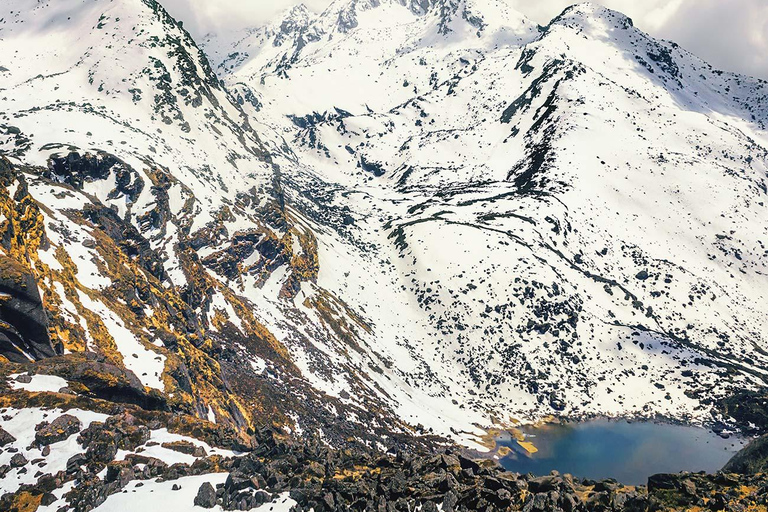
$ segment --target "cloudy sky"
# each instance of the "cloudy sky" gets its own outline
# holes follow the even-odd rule
[[[673,40],[718,68],[744,73],[768,79],[768,0],[602,0],[603,5],[620,11],[633,18],[636,26],[655,36]],[[195,37],[210,32],[243,28],[267,22],[281,11],[299,2],[294,0],[160,0],[174,16],[184,21],[187,28]],[[505,0],[518,10],[540,24],[545,24],[575,0]],[[310,9],[320,11],[329,4],[330,0],[303,0]]]

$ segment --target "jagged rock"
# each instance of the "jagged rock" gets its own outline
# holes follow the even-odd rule
[[[678,479],[677,475],[669,474],[656,474],[649,477],[647,485],[649,492],[652,492],[658,490],[666,490],[678,488]]]
[[[81,466],[85,465],[88,461],[87,455],[80,453],[82,454],[76,454],[69,458],[66,464],[66,472],[69,474],[73,474],[79,471]]]
[[[234,471],[229,474],[224,484],[225,488],[231,492],[233,491],[237,491],[249,488],[258,489],[261,487],[256,480],[240,471]]]
[[[112,461],[107,466],[107,472],[104,478],[105,482],[116,482],[119,488],[125,487],[129,482],[135,478],[133,467],[128,461]]]
[[[109,495],[117,490],[114,484],[106,484],[97,477],[90,475],[83,475],[83,479],[80,484],[72,491],[68,495],[69,506],[74,510],[81,511],[92,510],[105,502]]]
[[[612,492],[619,488],[619,483],[612,479],[606,479],[606,480],[595,482],[594,487],[594,492]]]
[[[208,482],[204,482],[200,487],[196,496],[194,499],[194,505],[197,506],[208,509],[215,507],[217,502],[216,492],[212,485]]]
[[[538,493],[543,493],[559,489],[563,483],[563,478],[559,476],[550,475],[531,479],[528,482],[528,487],[531,492]]]
[[[58,352],[52,345],[48,330],[48,318],[43,306],[35,277],[19,262],[3,254],[0,254],[0,293],[4,298],[0,303],[0,354],[12,362],[28,362],[26,353],[37,359],[55,356]]]
[[[37,483],[37,487],[41,490],[45,492],[52,492],[52,491],[60,488],[62,484],[62,478],[56,475],[46,474],[38,478]]]
[[[162,447],[196,457],[207,457],[207,452],[203,447],[186,440],[162,443]]]
[[[24,466],[29,462],[24,455],[20,453],[16,453],[11,457],[10,462],[10,466],[13,468],[19,468]]]
[[[474,473],[478,472],[481,466],[475,461],[466,457],[459,455],[461,456],[458,457],[461,469],[470,470]]]
[[[63,414],[50,423],[44,426],[37,431],[35,435],[35,439],[38,445],[49,445],[63,440],[80,431],[82,426],[81,422],[77,417],[67,414]]]
[[[129,454],[124,458],[129,461],[132,465],[145,464],[144,473],[150,477],[154,477],[163,474],[168,466],[168,464],[161,460],[153,457],[144,456],[139,454]]]
[[[113,402],[134,404],[146,409],[163,410],[167,409],[167,403],[165,398],[156,392],[146,390],[136,375],[125,369],[111,364],[92,352],[68,358],[66,363],[57,368],[60,376],[71,382],[77,382],[85,386],[89,394],[95,397]]]
[[[768,471],[768,435],[765,435],[753,440],[745,447],[732,457],[723,468],[723,471],[728,472],[744,474],[752,474]]]
[[[57,499],[55,495],[49,492],[45,492],[47,493],[43,493],[40,501],[40,505],[43,506],[49,506],[57,501]]]
[[[443,499],[442,508],[444,512],[454,512],[456,506],[458,502],[457,496],[454,492],[450,491],[445,494]]]
[[[115,458],[118,448],[118,442],[115,435],[113,433],[106,431],[96,440],[89,443],[86,452],[86,454],[91,461],[102,463],[107,463],[111,461]]]
[[[434,502],[430,501],[426,501],[428,502],[423,503],[421,509],[421,511],[426,512],[438,512],[439,510],[437,506]]]
[[[165,278],[165,271],[161,257],[152,249],[150,243],[133,224],[125,222],[117,213],[110,208],[99,205],[87,204],[82,211],[83,218],[97,226],[107,234],[120,248],[127,256],[137,261],[150,274],[161,280]]]
[[[135,418],[128,413],[110,417],[104,422],[92,422],[89,427],[81,432],[78,441],[86,448],[86,452],[93,461],[103,463],[108,463],[114,458],[118,449],[133,451],[139,446],[149,441],[151,434],[148,428],[144,425],[134,425]]]
[[[17,439],[1,427],[0,428],[0,447],[3,447],[8,444],[13,443]]]
[[[445,454],[441,454],[440,457],[439,467],[446,469],[452,469],[457,467],[461,467],[461,462],[460,464],[459,458],[451,454],[447,453]]]

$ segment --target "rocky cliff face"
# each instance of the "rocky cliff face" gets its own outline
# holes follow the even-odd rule
[[[35,230],[40,214],[36,204],[29,200],[26,182],[17,180],[12,165],[6,158],[0,156],[0,175],[3,182],[5,222],[3,228],[3,254],[0,260],[2,268],[0,280],[0,293],[3,299],[0,305],[0,354],[9,361],[23,362],[29,359],[40,359],[53,356],[63,351],[60,343],[53,347],[49,333],[48,318],[41,299],[35,276],[30,270],[26,240]],[[12,198],[9,189],[10,185],[15,185],[16,190]]]

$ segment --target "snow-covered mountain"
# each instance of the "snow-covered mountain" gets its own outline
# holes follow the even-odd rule
[[[404,431],[374,390],[358,392],[365,404],[328,396],[312,384],[307,353],[318,352],[309,341],[318,327],[298,327],[309,314],[320,315],[333,327],[353,329],[337,318],[344,305],[331,293],[313,286],[311,303],[304,290],[317,274],[316,238],[304,221],[285,204],[279,170],[245,112],[212,71],[207,59],[182,27],[155,0],[91,1],[13,1],[4,3],[0,15],[0,146],[3,294],[0,354],[13,363],[44,359],[42,370],[64,378],[83,395],[157,409],[179,411],[233,427],[244,435],[258,425],[273,424],[293,429],[333,427],[329,439],[347,437],[364,422],[367,433]],[[289,340],[281,329],[284,324],[302,333]],[[347,382],[361,381],[350,369]],[[329,372],[328,364],[313,371]]]
[[[444,449],[449,440],[490,450],[498,429],[551,416],[571,419],[591,415],[666,418],[767,432],[764,388],[768,360],[768,183],[768,83],[714,69],[672,42],[654,40],[618,13],[588,3],[571,7],[542,28],[498,0],[338,0],[320,14],[298,6],[263,28],[205,37],[200,46],[155,0],[4,0],[0,10],[0,510],[132,510],[140,507],[293,510],[546,510],[636,509],[675,500],[674,487],[692,504],[762,501],[765,477],[665,476],[644,490],[555,476],[531,479]]]
[[[437,433],[472,445],[492,427],[554,415],[663,416],[709,422],[712,400],[764,383],[768,335],[765,324],[767,246],[768,82],[717,71],[673,43],[651,39],[620,14],[588,3],[572,7],[541,28],[499,0],[338,0],[319,15],[299,5],[267,27],[204,38],[201,49],[155,0],[9,0],[0,7],[0,120],[3,292],[0,352],[6,359],[58,376],[78,395],[186,414],[235,428],[243,436],[265,422],[292,432],[321,432],[332,445],[353,438],[381,448],[404,433]]]
[[[431,396],[418,413],[400,407],[400,416],[415,422],[448,415],[444,407],[454,403],[468,423],[504,422],[553,414],[663,415],[707,420],[711,399],[764,382],[766,332],[766,211],[768,83],[716,70],[673,43],[655,40],[634,27],[630,18],[590,3],[569,8],[545,27],[538,27],[501,3],[466,0],[426,2],[336,2],[318,16],[299,6],[270,26],[227,37],[209,36],[203,43],[216,71],[235,93],[246,112],[269,132],[290,203],[314,221],[320,265],[317,283],[340,298],[370,326],[355,342],[409,384]],[[444,432],[445,423],[428,423]]]

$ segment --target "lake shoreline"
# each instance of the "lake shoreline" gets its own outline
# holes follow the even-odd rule
[[[583,478],[596,479],[613,478],[625,484],[638,485],[644,483],[651,474],[706,471],[714,473],[747,444],[750,438],[733,435],[723,436],[704,426],[656,420],[655,421],[621,418],[594,417],[586,421],[556,421],[533,425],[524,425],[500,432],[495,438],[496,448],[487,455],[498,460],[508,470],[519,473],[530,473],[540,476],[548,474],[553,470]]]

